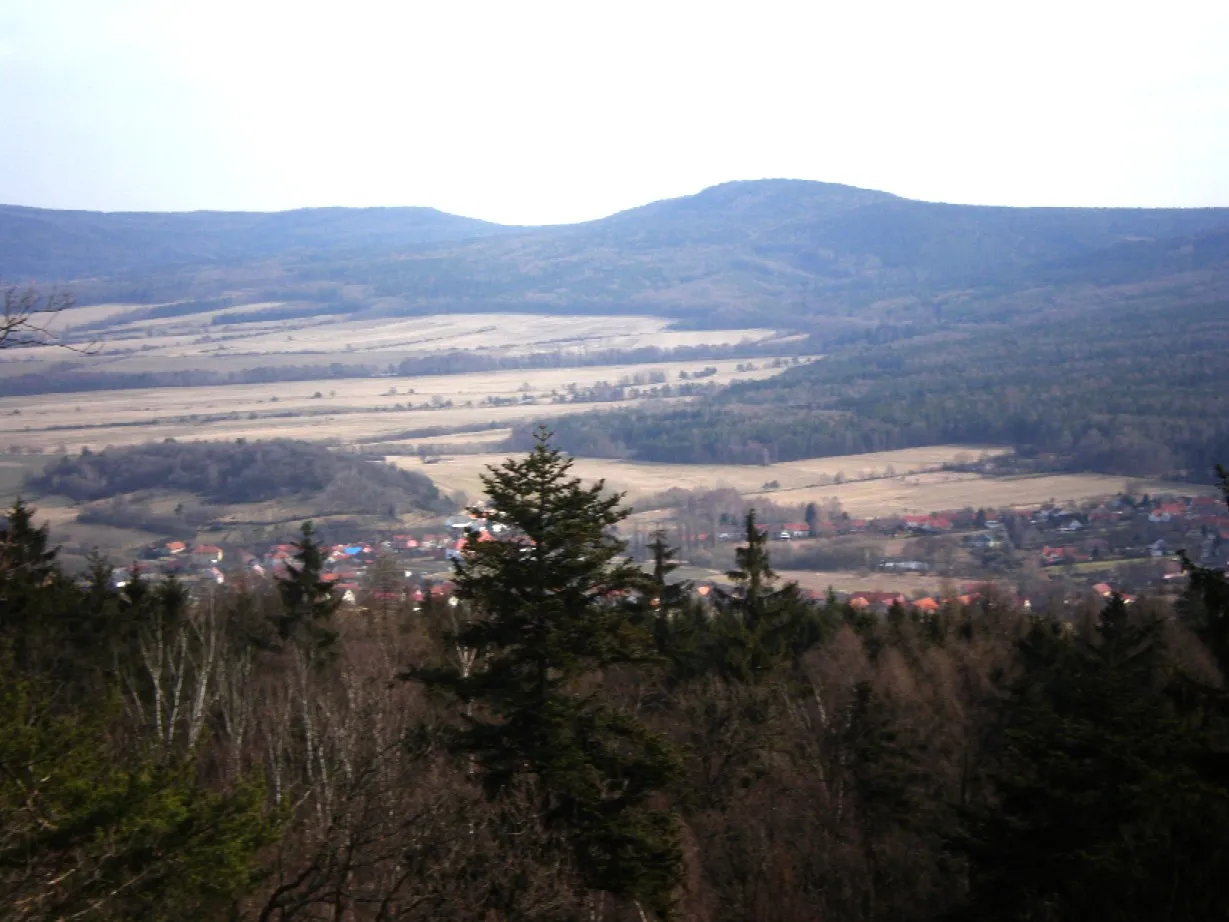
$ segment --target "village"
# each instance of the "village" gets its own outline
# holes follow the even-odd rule
[[[1129,603],[1142,594],[1173,595],[1185,584],[1179,551],[1201,566],[1229,568],[1229,513],[1221,500],[1206,496],[1135,496],[1121,494],[1101,501],[1061,507],[1051,504],[1029,509],[966,509],[874,518],[853,518],[834,507],[808,510],[807,522],[761,522],[756,526],[772,541],[773,564],[791,576],[806,572],[804,592],[818,602],[833,598],[880,614],[897,604],[926,613],[951,603],[970,604],[990,587],[1022,608],[1075,604],[1093,594],[1106,597],[1119,592]],[[469,541],[497,538],[501,526],[464,514],[442,518],[435,526],[333,542],[323,533],[324,576],[348,606],[450,597],[452,564]],[[135,566],[149,573],[173,574],[184,584],[198,589],[245,580],[270,580],[285,576],[297,550],[289,538],[266,546],[250,547],[171,541],[148,546]],[[722,574],[745,533],[730,516],[714,531],[702,531],[681,520],[661,519],[653,529],[637,525],[625,534],[631,555],[644,560],[648,543],[659,529],[681,550],[681,572],[701,598],[726,581]],[[859,584],[823,591],[824,561],[860,553]],[[909,591],[882,585],[903,576],[923,578],[930,589]]]

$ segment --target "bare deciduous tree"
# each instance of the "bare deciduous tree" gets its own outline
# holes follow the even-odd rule
[[[4,290],[3,313],[0,317],[0,349],[7,349],[46,345],[60,345],[72,349],[80,349],[62,342],[57,334],[51,330],[50,324],[55,315],[73,306],[75,302],[71,294],[54,292],[45,296],[33,288],[22,288],[11,286]]]

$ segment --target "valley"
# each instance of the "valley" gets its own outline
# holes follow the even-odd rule
[[[1206,494],[1210,461],[1229,454],[1221,413],[1229,285],[1229,210],[1006,209],[938,205],[832,184],[767,181],[728,184],[573,227],[504,228],[419,209],[115,218],[0,209],[0,238],[19,242],[32,225],[64,245],[62,258],[14,243],[0,269],[74,292],[80,305],[49,319],[57,344],[0,351],[0,428],[7,465],[0,477],[6,497],[55,459],[166,442],[297,440],[424,475],[454,505],[477,500],[485,466],[525,450],[534,426],[547,424],[586,479],[602,478],[636,507],[629,534],[665,524],[693,545],[703,495],[722,494],[728,516],[754,506],[785,522],[815,506],[867,521],[946,510],[1082,506],[1123,492],[1186,497]],[[192,494],[155,491],[87,511],[54,494],[39,498],[58,529],[82,553],[91,544],[127,556],[159,535],[121,522],[167,522],[168,510],[195,503]],[[308,498],[280,497],[268,504],[228,504],[197,515],[201,540],[244,539],[292,530],[296,519],[333,514]],[[408,510],[385,522],[368,515],[365,529],[430,527]],[[149,251],[147,243],[175,225],[174,251]],[[828,563],[843,585],[869,574]],[[718,570],[730,562],[710,547]],[[985,573],[968,559],[966,577]]]

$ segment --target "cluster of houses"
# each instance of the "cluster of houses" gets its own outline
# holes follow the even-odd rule
[[[962,546],[974,552],[1009,546],[1024,555],[1034,554],[1042,569],[1097,562],[1115,563],[1134,558],[1153,559],[1167,581],[1183,577],[1174,555],[1180,547],[1205,565],[1229,567],[1229,513],[1221,500],[1211,497],[1134,498],[1123,495],[1078,509],[1053,505],[1024,509],[968,509],[864,519],[843,515],[817,522],[788,522],[761,526],[769,537],[789,541],[849,534],[926,537],[960,533]],[[432,529],[323,546],[325,579],[333,583],[345,601],[354,602],[365,588],[390,600],[449,594],[448,561],[459,556],[468,541],[497,539],[502,527],[481,518],[451,516]],[[173,540],[147,548],[142,565],[175,574],[188,583],[223,584],[245,574],[255,578],[284,577],[298,549],[292,543],[277,543],[260,549],[189,543]],[[898,592],[837,593],[839,600],[873,612],[888,611],[895,603],[925,613],[953,603],[968,604],[978,598],[978,584],[969,583],[951,597],[924,596],[911,599]],[[927,572],[931,566],[922,560],[888,558],[877,562],[880,571],[915,574]],[[367,578],[372,566],[382,558],[392,562],[388,570],[397,577],[397,588],[372,588]],[[689,535],[693,540],[733,542],[743,539],[738,530]],[[1098,582],[1091,590],[1105,596],[1113,591],[1108,582]],[[705,596],[713,587],[701,584],[696,591]],[[1093,567],[1089,574],[1104,575]]]
[[[443,521],[441,530],[416,534],[396,534],[374,540],[322,545],[323,580],[332,583],[345,602],[354,603],[363,589],[372,566],[382,557],[394,562],[398,589],[373,589],[373,599],[389,601],[407,598],[421,602],[429,592],[438,597],[451,594],[451,584],[445,579],[430,580],[429,576],[447,570],[447,561],[455,559],[470,540],[491,540],[503,527],[466,516],[453,516]],[[245,575],[260,579],[286,577],[299,549],[292,543],[277,543],[263,549],[233,547],[227,550],[210,544],[191,544],[174,540],[149,546],[143,555],[142,566],[178,576],[185,584],[223,584]]]
[[[1220,568],[1229,566],[1229,515],[1222,500],[1208,496],[1165,498],[1150,502],[1121,496],[1078,512],[1046,506],[1030,514],[1030,525],[1043,530],[1046,540],[1037,551],[1039,564],[1044,567],[1144,558],[1165,560],[1166,576],[1173,577],[1180,571],[1171,559],[1180,548],[1203,564]]]

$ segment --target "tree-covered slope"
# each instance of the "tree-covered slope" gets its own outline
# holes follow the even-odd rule
[[[280,212],[107,213],[0,206],[0,279],[11,283],[135,275],[172,269],[194,269],[267,259],[291,253],[333,253],[358,249],[406,247],[438,243],[503,231],[499,225],[443,213],[431,208],[317,208]]]
[[[425,251],[333,261],[324,266],[300,265],[300,278],[327,278],[369,287],[378,296],[403,298],[419,308],[496,310],[528,305],[547,310],[660,313],[697,325],[807,325],[819,317],[876,311],[876,303],[889,299],[932,299],[952,290],[1017,288],[1058,275],[1067,283],[1084,281],[1083,263],[1096,279],[1098,254],[1113,264],[1123,244],[1178,241],[1161,247],[1184,253],[1192,236],[1229,231],[1229,209],[1021,209],[937,204],[906,200],[878,192],[814,182],[774,180],[725,184],[689,197],[654,204],[582,225],[524,231]]]
[[[730,183],[581,224],[540,228],[501,228],[422,209],[326,209],[267,215],[99,215],[0,209],[0,279],[20,271],[45,277],[111,276],[115,282],[78,285],[79,292],[93,300],[170,299],[249,294],[272,300],[319,299],[322,286],[332,292],[344,286],[352,311],[375,306],[386,313],[527,310],[579,313],[653,313],[697,325],[810,327],[820,318],[878,318],[885,303],[911,302],[921,311],[949,293],[1015,290],[1040,283],[1080,284],[1133,273],[1136,278],[1225,261],[1221,237],[1229,232],[1229,209],[1030,209],[953,205],[908,200],[881,192],[811,181],[765,180]]]
[[[80,502],[106,499],[147,490],[167,490],[193,492],[205,502],[215,504],[253,503],[292,497],[329,496],[352,512],[383,512],[392,505],[401,511],[446,512],[454,507],[424,475],[399,469],[379,461],[296,440],[279,439],[253,442],[161,442],[64,457],[28,484],[37,491],[63,495]]]
[[[1056,454],[1073,467],[1115,473],[1210,478],[1215,463],[1229,452],[1229,271],[1178,274],[1150,284],[1068,290],[1044,288],[950,308],[947,321],[872,328],[822,359],[769,379],[737,385],[713,397],[661,412],[640,409],[560,418],[550,422],[566,449],[583,454],[610,454],[654,461],[756,463],[948,443],[996,444]]]

